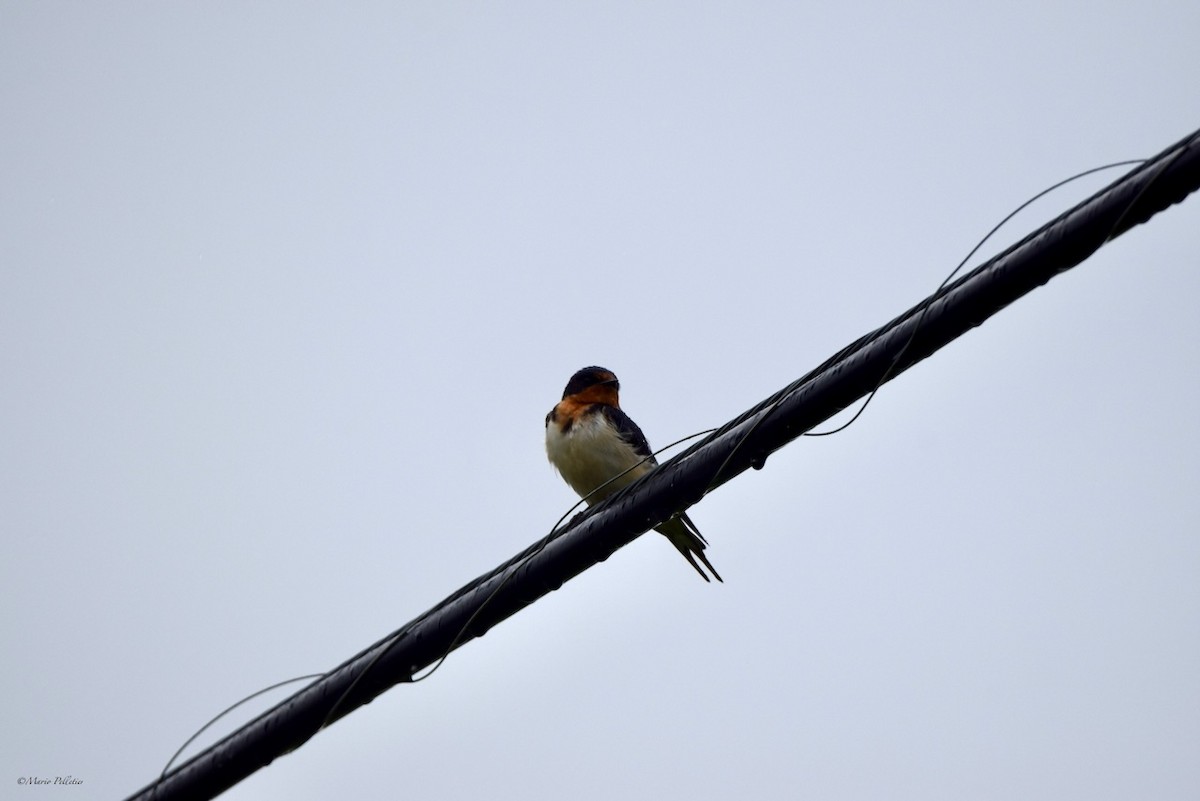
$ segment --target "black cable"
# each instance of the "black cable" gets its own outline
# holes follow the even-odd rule
[[[1080,263],[1108,241],[1200,188],[1200,132],[1194,133],[882,327],[848,345],[815,370],[756,405],[654,471],[583,513],[551,538],[544,538],[492,571],[472,581],[422,615],[131,796],[130,800],[211,798],[305,741],[315,732],[413,675],[564,583],[745,470],[762,465],[768,455],[840,411],[1056,275]]]

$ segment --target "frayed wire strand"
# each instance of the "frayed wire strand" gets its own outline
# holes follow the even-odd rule
[[[814,437],[829,436],[843,431],[858,420],[883,385],[889,380],[896,366],[911,345],[929,308],[939,299],[947,286],[986,242],[1016,215],[1041,198],[1069,183],[1092,174],[1113,168],[1143,164],[1146,159],[1132,159],[1107,164],[1077,173],[1042,190],[1019,205],[1001,220],[985,235],[977,243],[941,283],[923,307],[911,334],[892,362],[854,415],[845,423],[829,431],[817,432],[805,432],[801,436]],[[754,431],[788,398],[799,388],[803,378],[782,391],[764,410],[730,451],[714,474],[705,494],[715,489],[715,481],[724,471],[734,455]],[[1113,231],[1124,218],[1125,213],[1114,223]],[[1136,202],[1136,197],[1129,206]],[[1106,240],[1111,238],[1111,231]]]

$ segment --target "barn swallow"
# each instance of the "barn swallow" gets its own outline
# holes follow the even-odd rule
[[[619,382],[615,374],[605,368],[593,366],[582,369],[574,374],[566,385],[561,400],[545,417],[546,447],[549,459],[569,486],[590,505],[597,503],[655,469],[658,464],[641,429],[619,407]],[[682,512],[654,529],[666,536],[706,581],[711,580],[697,563],[697,557],[718,581],[723,581],[703,553],[707,543],[688,516]]]

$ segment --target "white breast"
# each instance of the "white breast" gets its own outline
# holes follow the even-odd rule
[[[640,460],[635,451],[617,435],[602,415],[592,414],[579,419],[564,435],[556,423],[549,423],[546,428],[546,446],[548,457],[568,484],[582,497],[587,495],[610,479],[637,464]],[[650,470],[650,464],[644,464],[587,498],[589,505],[605,498]]]

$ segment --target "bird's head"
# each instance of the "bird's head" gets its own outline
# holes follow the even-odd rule
[[[563,393],[563,399],[576,395],[581,401],[617,404],[618,393],[620,388],[619,382],[615,374],[609,370],[596,366],[590,366],[577,371],[568,382]]]

